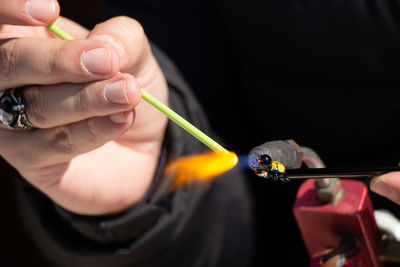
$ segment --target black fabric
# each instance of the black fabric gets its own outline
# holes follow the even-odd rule
[[[200,183],[180,188],[172,192],[168,191],[170,178],[162,173],[167,160],[172,160],[185,155],[198,153],[204,150],[204,146],[174,124],[169,123],[165,143],[158,170],[153,184],[153,188],[143,201],[123,213],[111,216],[90,217],[73,214],[57,206],[49,199],[26,182],[20,181],[18,188],[19,202],[23,219],[38,245],[50,262],[58,266],[211,266],[247,266],[249,262],[252,230],[252,208],[246,186],[243,182],[243,177],[239,170],[235,169],[225,174],[210,184]],[[209,129],[202,110],[190,92],[188,87],[173,64],[154,46],[153,51],[167,78],[170,89],[170,106],[202,129]]]

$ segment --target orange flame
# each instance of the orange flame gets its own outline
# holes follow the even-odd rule
[[[233,152],[223,153],[217,153],[212,151],[203,154],[184,157],[177,160],[169,164],[165,172],[170,173],[175,176],[175,185],[177,186],[191,183],[197,181],[207,181],[233,168],[238,163],[238,159],[237,155]]]

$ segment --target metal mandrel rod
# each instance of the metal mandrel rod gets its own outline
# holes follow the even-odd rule
[[[286,169],[286,174],[289,179],[308,179],[331,178],[351,178],[370,177],[382,175],[387,173],[392,172],[400,171],[400,167],[396,167],[390,166],[392,167],[346,167],[324,168]]]

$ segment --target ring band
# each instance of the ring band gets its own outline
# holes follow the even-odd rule
[[[0,93],[0,125],[10,129],[27,131],[31,131],[37,128],[28,120],[25,111],[26,111],[26,107],[23,100],[22,93],[22,88],[16,88],[14,89],[8,89]]]

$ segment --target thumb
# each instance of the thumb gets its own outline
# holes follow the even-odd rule
[[[133,19],[128,17],[121,16],[110,19],[98,25],[92,30],[88,36],[88,39],[103,41],[113,45],[119,53],[120,57],[120,61],[121,71],[128,72],[138,77],[139,72],[148,61],[150,59],[151,51],[147,38],[140,23]]]
[[[376,177],[372,180],[370,184],[371,190],[378,194],[383,196],[398,204],[400,204],[400,172],[393,172],[377,177]]]

